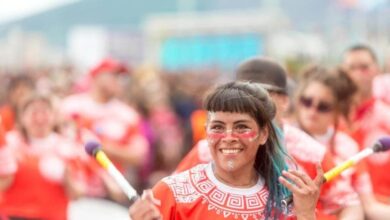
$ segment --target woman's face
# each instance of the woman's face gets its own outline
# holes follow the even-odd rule
[[[41,138],[46,136],[52,131],[54,123],[54,114],[52,109],[49,104],[44,101],[34,101],[28,105],[21,115],[21,121],[23,126],[26,130],[29,136],[37,138]]]
[[[331,90],[320,82],[312,82],[306,87],[299,98],[297,106],[297,112],[298,120],[302,128],[312,135],[320,135],[325,134],[328,128],[333,124],[334,120],[334,107],[335,99]]]
[[[250,115],[244,113],[214,112],[208,114],[207,133],[207,137],[211,153],[217,168],[226,172],[237,172],[254,169],[253,168],[257,152],[259,147],[265,143],[268,137],[268,129],[260,129],[257,123]]]

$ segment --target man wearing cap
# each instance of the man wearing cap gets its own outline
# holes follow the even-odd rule
[[[241,63],[236,71],[236,79],[242,81],[249,81],[261,84],[269,93],[275,103],[277,112],[276,111],[275,121],[283,130],[283,140],[289,154],[295,161],[300,169],[304,170],[310,177],[314,178],[316,174],[316,164],[321,163],[324,170],[328,170],[334,166],[332,159],[326,151],[326,148],[304,132],[284,122],[283,115],[287,110],[289,105],[289,98],[287,92],[287,76],[285,71],[280,65],[270,59],[254,57]],[[342,194],[337,200],[328,195],[331,190],[335,193],[335,188],[327,184],[322,190],[318,207],[317,219],[336,219],[341,216],[348,218],[348,216],[353,218],[354,213],[348,212],[348,208],[341,204],[338,199],[342,198],[347,198],[352,195]],[[197,144],[187,155],[177,167],[176,172],[181,172],[190,168],[199,163],[208,163],[211,159],[210,152],[206,140],[200,140]]]
[[[141,131],[140,126],[141,119],[139,114],[131,107],[118,99],[117,98],[122,91],[123,87],[120,77],[130,73],[124,64],[112,59],[105,59],[89,72],[91,83],[89,90],[85,93],[72,95],[64,99],[62,106],[62,112],[66,117],[74,120],[79,127],[83,127],[93,132],[101,142],[104,151],[122,171],[133,170],[131,178],[132,183],[137,178],[136,174],[137,169],[142,163],[146,157],[149,148],[147,140]],[[85,142],[84,138],[80,136],[80,141]]]

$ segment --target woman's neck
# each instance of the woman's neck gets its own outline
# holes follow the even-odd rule
[[[216,178],[221,182],[232,187],[247,188],[251,187],[257,184],[259,177],[258,173],[255,170],[252,165],[251,169],[241,170],[235,172],[227,171],[222,170],[224,169],[217,168],[213,163],[213,171]]]
[[[314,134],[311,135],[315,138],[313,139],[315,139],[321,143],[323,143],[324,144],[329,142],[332,137],[334,133],[335,132],[333,128],[329,127],[326,131],[327,132],[325,132]]]

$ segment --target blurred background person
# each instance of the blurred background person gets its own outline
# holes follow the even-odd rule
[[[124,64],[112,59],[105,59],[92,69],[89,73],[91,83],[88,91],[80,94],[75,94],[65,98],[61,106],[62,113],[69,118],[72,118],[79,121],[83,121],[82,125],[89,129],[98,137],[101,142],[103,149],[119,168],[124,173],[127,175],[129,181],[136,187],[139,182],[139,171],[148,154],[149,149],[149,145],[141,127],[141,118],[138,112],[132,107],[117,98],[123,92],[124,86],[122,77],[128,77],[129,71]],[[122,194],[123,198],[114,198],[125,203],[127,198]]]
[[[67,219],[67,209],[70,198],[77,198],[79,195],[77,191],[77,182],[72,177],[72,170],[68,168],[70,161],[77,160],[80,152],[75,143],[63,137],[56,132],[56,124],[55,111],[49,98],[47,97],[34,94],[30,94],[18,108],[18,129],[7,133],[6,140],[6,146],[12,154],[9,155],[13,160],[8,159],[10,163],[14,163],[15,169],[0,178],[3,186],[4,181],[9,181],[7,187],[3,187],[1,192],[0,207],[1,213],[11,218],[34,219]]]
[[[356,108],[351,117],[350,123],[347,127],[347,130],[360,146],[360,149],[371,146],[378,138],[390,134],[390,106],[383,99],[373,96],[373,85],[378,85],[373,83],[375,78],[381,79],[382,77],[376,55],[373,50],[369,46],[360,44],[350,47],[345,53],[343,59],[343,66],[348,74],[356,84],[358,88],[357,95]],[[373,186],[374,191],[379,200],[390,204],[390,177],[385,173],[390,167],[390,151],[384,153],[376,154],[370,157],[367,162]],[[386,83],[386,80],[381,81]]]
[[[360,149],[359,145],[347,134],[340,130],[339,121],[347,121],[353,106],[354,96],[357,91],[357,87],[344,71],[338,70],[332,71],[320,66],[314,66],[307,69],[302,75],[302,79],[298,88],[295,102],[296,116],[296,122],[299,127],[325,146],[331,155],[335,165],[342,163],[352,156],[358,153]],[[336,199],[339,205],[350,206],[339,214],[339,219],[364,219],[365,216],[371,219],[381,219],[381,217],[390,214],[384,205],[377,202],[373,194],[371,182],[366,166],[365,161],[343,173],[336,181],[329,183],[331,187],[327,196]],[[349,194],[351,197],[343,198],[338,197],[344,194]],[[361,203],[359,201],[358,195],[359,195]]]
[[[23,74],[19,74],[10,77],[7,84],[6,88],[6,92],[5,97],[6,95],[5,103],[1,106],[0,110],[0,114],[3,126],[6,132],[13,130],[15,127],[17,114],[17,110],[20,106],[22,102],[28,95],[34,91],[35,87],[35,83],[33,79],[29,75]]]
[[[142,174],[143,186],[153,186],[159,180],[172,172],[181,158],[184,150],[184,132],[182,128],[183,122],[176,113],[171,102],[172,88],[169,87],[166,81],[156,68],[144,65],[140,67],[132,73],[131,81],[128,86],[128,94],[126,94],[128,102],[134,104],[142,115],[142,127],[147,137],[151,147],[147,158],[143,163]]]
[[[357,89],[351,80],[343,73],[332,73],[321,67],[314,66],[310,68],[303,73],[297,93],[295,106],[296,112],[296,122],[299,127],[325,146],[332,156],[335,164],[340,164],[359,151],[358,145],[347,135],[342,132],[338,131],[339,118],[344,117],[349,115],[349,108],[352,103],[353,96]],[[344,193],[352,195],[344,200],[339,198],[338,204],[351,207],[340,214],[342,219],[363,219],[363,211],[359,201],[358,196],[353,187],[362,189],[371,187],[368,176],[357,176],[363,179],[352,179],[352,174],[358,171],[350,169],[349,173],[344,173],[330,191],[328,196],[336,198]],[[352,184],[360,184],[358,187]],[[335,194],[332,190],[336,190]]]

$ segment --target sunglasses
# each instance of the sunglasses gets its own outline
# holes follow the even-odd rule
[[[299,100],[300,104],[306,108],[311,108],[312,106],[315,107],[316,111],[320,113],[327,113],[333,110],[333,106],[329,103],[328,102],[320,101],[315,105],[313,98],[309,97],[307,97],[301,96]]]

